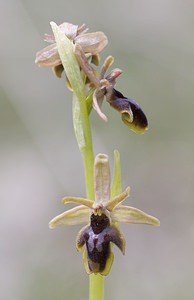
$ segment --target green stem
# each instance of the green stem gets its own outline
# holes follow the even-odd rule
[[[92,138],[90,126],[89,117],[86,101],[80,101],[80,98],[76,97],[76,95],[74,92],[73,101],[73,121],[75,133],[80,151],[82,155],[85,173],[86,189],[87,199],[94,199],[94,172],[93,168],[94,164],[94,158]],[[89,277],[90,282],[89,291],[89,300],[104,300],[104,283],[103,276],[99,274],[97,275],[91,274]]]
[[[93,149],[92,138],[89,119],[88,114],[85,97],[83,101],[79,99],[75,93],[73,95],[73,121],[74,129],[78,145],[82,156],[84,167],[85,174],[86,192],[87,198],[93,200],[94,198],[94,183],[93,174],[94,156]]]
[[[92,138],[89,119],[86,103],[86,101],[81,101],[77,98],[74,93],[73,113],[74,127],[78,143],[82,156],[84,167],[85,173],[86,189],[87,199],[94,199],[94,173],[93,169],[94,163],[94,156],[93,149]],[[89,277],[90,282],[89,295],[89,300],[103,300],[104,286],[103,276],[99,274],[97,275],[91,274]],[[79,116],[78,114],[79,111]]]
[[[98,274],[97,275],[91,274],[90,277],[90,291],[89,300],[103,300],[104,298],[104,279],[102,275]]]
[[[79,65],[73,51],[73,43],[69,40],[55,23],[51,21],[51,26],[54,34],[58,50],[65,72],[70,83],[73,91],[73,121],[75,133],[79,148],[82,155],[85,173],[86,189],[87,198],[94,199],[94,176],[93,172],[94,162],[94,157],[92,139],[89,117],[86,100],[86,92],[85,85],[82,78]],[[90,285],[89,300],[103,300],[104,284],[103,276],[91,274],[90,276]]]
[[[85,174],[86,188],[87,198],[94,199],[94,172],[93,168],[94,164],[94,156],[93,149],[92,138],[89,119],[86,103],[86,101],[78,101],[80,100],[75,98],[77,97],[74,94],[73,112],[74,128],[80,150],[81,151],[84,165]],[[92,274],[89,277],[90,282],[89,293],[89,300],[103,300],[104,288],[104,283],[103,278],[100,274],[96,275]],[[79,111],[79,116],[78,114]]]
[[[79,101],[79,99],[76,99],[76,95],[74,93],[73,114],[74,126],[75,132],[80,150],[81,151],[84,165],[85,175],[86,187],[87,199],[94,199],[94,172],[93,168],[94,164],[94,158],[93,149],[92,138],[89,119],[86,103],[86,101]],[[104,283],[103,276],[99,274],[97,275],[91,274],[89,277],[90,282],[89,293],[89,300],[103,300],[104,298],[103,293],[104,295]]]

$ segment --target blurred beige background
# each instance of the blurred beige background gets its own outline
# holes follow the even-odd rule
[[[122,229],[126,238],[126,253],[125,257],[114,247],[115,261],[110,274],[106,279],[105,299],[118,300],[133,299],[156,300],[194,300],[194,199],[193,195],[194,181],[194,49],[194,1],[166,0],[148,0],[92,1],[0,0],[0,37],[1,41],[0,54],[0,133],[1,137],[0,152],[0,286],[0,298],[4,300],[37,300],[88,299],[88,277],[84,270],[82,259],[82,254],[78,254],[75,248],[75,238],[80,226],[62,228],[51,231],[47,225],[50,219],[66,209],[59,201],[64,195],[85,196],[85,190],[81,158],[74,137],[71,116],[71,94],[67,90],[65,82],[54,77],[50,69],[39,69],[34,63],[35,53],[46,45],[43,41],[43,33],[51,33],[49,22],[54,21],[59,24],[65,21],[79,24],[86,23],[91,31],[103,30],[109,38],[109,43],[101,55],[103,59],[110,54],[115,57],[114,67],[120,67],[124,73],[117,82],[117,89],[127,96],[137,101],[146,113],[149,120],[149,130],[144,136],[133,134],[121,121],[118,113],[110,109],[106,102],[103,107],[109,118],[108,124],[103,123],[93,112],[91,116],[95,153],[102,152],[109,154],[112,163],[114,148],[119,149],[122,161],[123,187],[130,185],[132,189],[132,194],[125,204],[137,207],[159,218],[161,222],[161,228],[155,228],[141,225],[123,225]]]

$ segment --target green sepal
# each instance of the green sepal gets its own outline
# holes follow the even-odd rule
[[[88,223],[89,221],[90,213],[90,209],[87,207],[83,205],[79,205],[81,206],[77,206],[71,209],[66,211],[52,219],[49,223],[49,226],[51,229],[59,226],[66,225],[75,225],[79,224]]]
[[[115,197],[116,196],[122,192],[122,183],[121,173],[120,158],[120,154],[118,150],[115,150],[114,153],[114,162],[113,177],[111,187],[111,198]]]
[[[156,226],[160,226],[160,221],[156,218],[136,208],[128,206],[120,205],[122,206],[115,207],[114,211],[111,213],[111,217],[113,222],[125,223],[132,224],[146,224]]]

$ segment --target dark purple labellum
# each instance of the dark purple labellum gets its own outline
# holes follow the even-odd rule
[[[111,251],[110,242],[112,242],[118,246],[124,254],[124,247],[125,243],[122,235],[119,230],[115,227],[110,225],[109,218],[104,214],[100,215],[102,216],[91,214],[91,224],[85,228],[81,231],[77,241],[78,246],[81,247],[86,243],[87,263],[89,273],[101,273],[103,276],[108,274],[113,261],[113,255]]]
[[[110,105],[122,114],[122,119],[123,121],[128,127],[136,132],[138,132],[142,133],[146,130],[148,126],[148,122],[146,117],[144,113],[140,107],[134,100],[124,97],[123,94],[118,91],[114,89],[113,88],[112,96],[107,99]]]

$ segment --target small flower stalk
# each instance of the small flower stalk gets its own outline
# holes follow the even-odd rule
[[[110,196],[111,193],[110,188],[111,184],[110,175],[110,170],[108,156],[104,154],[100,154],[95,157],[94,171],[95,200],[72,197],[66,197],[62,199],[63,204],[72,202],[80,204],[80,205],[65,212],[51,220],[49,224],[50,228],[54,228],[63,225],[72,225],[84,223],[89,223],[88,225],[81,229],[77,236],[76,243],[77,250],[80,251],[85,244],[84,255],[83,253],[85,269],[88,274],[94,273],[95,274],[107,275],[109,272],[113,262],[114,257],[110,243],[115,244],[120,249],[123,254],[125,253],[125,239],[118,226],[119,223],[135,224],[147,224],[155,226],[159,226],[159,220],[151,216],[136,208],[125,206],[121,203],[130,195],[130,188],[128,187],[121,193],[112,198]]]

